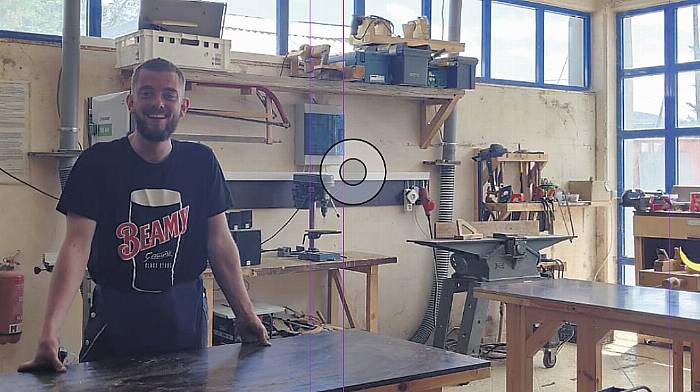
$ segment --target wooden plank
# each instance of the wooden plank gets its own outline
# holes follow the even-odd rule
[[[327,299],[326,306],[327,304],[326,315],[326,320],[328,324],[334,324],[332,319],[334,303],[333,298],[334,298],[333,293],[333,274],[335,270],[327,270]],[[340,326],[340,323],[336,324]]]
[[[529,356],[533,355],[542,348],[545,343],[554,335],[561,325],[563,323],[550,319],[545,320],[541,320],[539,327],[528,339],[525,346],[525,353]]]
[[[214,297],[214,278],[213,274],[210,270],[206,270],[202,275],[204,288],[206,293],[207,307],[207,337],[208,347],[212,347],[213,329],[213,319]]]
[[[317,271],[326,271],[332,269],[350,269],[374,265],[391,264],[397,262],[397,258],[361,252],[345,252],[345,260],[337,261],[313,262],[290,257],[279,257],[274,254],[268,253],[263,254],[261,264],[259,265],[242,267],[242,273],[244,277],[249,277],[278,275],[292,273],[303,273]]]
[[[379,298],[378,289],[378,266],[376,265],[368,267],[366,279],[366,329],[371,332],[378,332],[378,296]]]
[[[329,273],[332,277],[334,281],[336,288],[338,291],[340,300],[342,304],[346,317],[347,317],[350,328],[355,328],[356,326],[351,312],[347,303],[345,292],[343,286],[340,281],[339,272],[338,270],[330,270]],[[340,319],[338,324],[344,327],[344,323]]]
[[[532,357],[527,355],[526,350],[526,343],[528,331],[532,329],[532,326],[526,323],[525,307],[506,303],[506,328],[508,335],[506,370],[506,392],[533,392],[533,376]]]
[[[186,79],[191,82],[204,82],[227,83],[267,87],[274,91],[297,93],[305,93],[315,92],[319,93],[378,96],[421,100],[426,99],[438,99],[451,100],[456,97],[462,97],[466,92],[461,89],[441,89],[422,87],[415,87],[391,85],[382,85],[363,83],[344,83],[340,81],[328,81],[305,78],[281,77],[274,75],[259,75],[217,71],[206,71],[183,68]]]
[[[548,155],[545,153],[519,153],[511,152],[504,155],[500,157],[494,158],[494,164],[497,164],[501,162],[548,162]]]
[[[695,221],[697,218],[688,219],[683,216],[648,216],[635,214],[633,218],[633,233],[635,237],[648,237],[674,239],[687,239],[689,236],[689,229],[688,220]]]
[[[446,375],[411,381],[393,385],[374,388],[364,389],[368,392],[408,392],[412,391],[419,392],[427,392],[442,391],[444,387],[459,386],[470,382],[490,378],[490,368],[479,369]]]
[[[589,323],[581,323],[577,325],[577,341],[582,343],[577,345],[577,391],[598,391],[602,389],[602,349],[600,341],[607,332],[599,329]]]
[[[420,148],[424,149],[428,148],[432,140],[454,109],[460,97],[456,97],[448,103],[441,105],[439,110],[427,124],[421,124],[421,135]]]
[[[524,221],[495,221],[475,222],[471,222],[471,225],[486,237],[492,236],[495,233],[519,234],[526,235],[539,235],[539,222],[532,220],[526,220]]]
[[[683,382],[684,376],[683,372],[684,364],[684,356],[683,352],[684,350],[683,339],[674,339],[672,345],[672,384],[673,392],[683,392]]]
[[[695,340],[691,342],[691,392],[700,392],[700,340]]]
[[[465,45],[466,44],[457,42],[440,40],[407,38],[382,35],[368,34],[361,40],[351,36],[347,39],[351,45],[356,46],[375,44],[399,44],[404,43],[411,47],[429,45],[431,50],[436,51],[444,50],[450,53],[460,53],[464,51]]]

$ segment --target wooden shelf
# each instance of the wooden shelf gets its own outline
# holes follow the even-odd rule
[[[274,91],[305,94],[311,93],[356,95],[388,97],[421,101],[421,109],[420,140],[419,144],[422,149],[428,148],[432,140],[456,106],[456,104],[465,93],[465,89],[444,89],[363,83],[320,80],[309,78],[247,74],[231,72],[202,70],[182,68],[186,80],[196,85],[197,82],[234,84],[253,87],[262,86]],[[125,68],[121,70],[124,83],[128,82],[133,69]],[[433,115],[432,110],[428,110],[430,106],[439,106],[438,110]]]
[[[544,211],[542,204],[537,202],[526,202],[522,203],[485,203],[486,206],[493,211],[502,213],[523,212],[540,212]],[[578,207],[605,207],[609,205],[609,202],[601,202],[582,201],[578,202],[572,202],[568,203],[568,206],[573,208]],[[561,207],[566,209],[566,203],[562,202]]]
[[[217,71],[210,71],[182,68],[188,82],[206,82],[264,86],[275,91],[297,93],[314,93],[360,95],[373,96],[390,96],[394,98],[400,98],[427,101],[431,104],[440,104],[447,103],[456,98],[464,96],[465,92],[463,89],[444,89],[404,86],[372,84],[357,82],[348,82],[319,80],[311,78],[259,75]],[[131,69],[122,69],[123,75],[127,81],[132,71]]]
[[[28,156],[32,157],[47,158],[73,158],[79,156],[83,151],[74,150],[76,151],[71,150],[72,151],[62,151],[40,152],[28,152]]]
[[[547,154],[543,153],[517,153],[513,152],[511,153],[507,153],[500,157],[494,158],[494,163],[507,162],[534,162],[545,163],[549,160]]]
[[[434,51],[444,50],[451,53],[460,53],[465,51],[465,43],[430,39],[424,39],[406,38],[390,36],[378,35],[368,36],[361,40],[354,37],[349,37],[348,41],[351,45],[356,46],[376,44],[406,44],[410,47],[415,47],[427,45]]]

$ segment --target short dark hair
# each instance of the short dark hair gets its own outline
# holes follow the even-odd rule
[[[154,58],[146,61],[136,67],[133,73],[131,81],[131,85],[132,93],[137,83],[140,73],[143,69],[160,72],[171,72],[176,73],[183,91],[185,90],[185,78],[183,73],[174,63],[162,58]]]

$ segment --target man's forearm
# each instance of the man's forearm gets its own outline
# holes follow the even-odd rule
[[[49,291],[44,323],[42,333],[42,338],[57,338],[59,330],[64,320],[66,314],[78,290],[85,273],[86,266],[89,253],[89,249],[77,242],[65,242],[60,250],[52,275]]]
[[[251,317],[255,316],[254,310],[243,281],[240,263],[240,257],[234,242],[231,238],[223,238],[211,249],[210,260],[212,271],[218,284],[222,290],[227,300],[237,317]],[[208,293],[208,295],[213,295],[213,293]]]

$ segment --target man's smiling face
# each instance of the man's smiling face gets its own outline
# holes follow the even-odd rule
[[[137,82],[127,100],[127,104],[136,121],[137,132],[145,139],[152,142],[166,141],[175,130],[179,121],[185,114],[189,106],[189,101],[184,96],[184,88],[175,72],[157,71],[142,69],[139,74]]]

